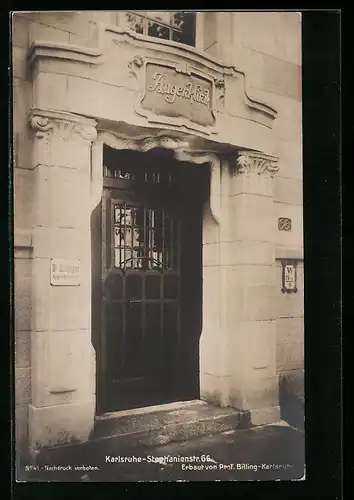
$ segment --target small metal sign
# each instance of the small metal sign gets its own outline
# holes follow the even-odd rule
[[[51,285],[56,286],[80,286],[80,261],[76,259],[51,259],[50,264],[50,281]]]
[[[297,293],[296,272],[296,262],[287,260],[282,262],[282,293]]]

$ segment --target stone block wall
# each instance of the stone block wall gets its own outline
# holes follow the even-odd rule
[[[233,36],[233,61],[237,66],[239,62],[246,71],[249,91],[255,92],[276,108],[278,112],[273,129],[275,133],[280,170],[275,179],[274,195],[275,211],[273,223],[276,237],[276,293],[275,297],[277,348],[277,369],[280,380],[280,399],[284,391],[296,398],[304,399],[304,299],[303,232],[302,137],[301,64],[301,16],[297,13],[234,13]],[[294,257],[297,261],[297,294],[281,293],[281,281],[282,277],[281,260]],[[278,231],[277,222],[279,217],[291,218],[292,224],[291,231]]]

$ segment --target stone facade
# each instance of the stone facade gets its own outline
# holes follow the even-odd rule
[[[24,454],[34,455],[44,446],[87,440],[92,430],[95,416],[95,353],[91,343],[91,213],[100,201],[102,189],[102,144],[143,151],[157,146],[172,150],[177,160],[211,165],[210,202],[203,219],[203,328],[200,345],[200,382],[201,398],[214,403],[250,411],[254,425],[279,420],[279,383],[285,379],[296,396],[303,396],[303,273],[301,83],[301,16],[296,13],[197,13],[196,48],[137,34],[121,27],[119,12],[102,12],[18,13],[13,15],[13,132],[14,220],[16,425],[18,444]],[[141,103],[146,65],[166,62],[178,73],[189,76],[191,67],[211,85],[213,121],[208,127],[186,119],[163,118],[142,110]],[[80,287],[52,287],[49,278],[50,259],[80,259]],[[297,293],[282,293],[283,260],[296,263]],[[278,218],[291,218],[291,230],[279,230]]]

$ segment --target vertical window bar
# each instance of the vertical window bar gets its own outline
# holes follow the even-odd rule
[[[147,241],[148,248],[149,268],[153,267],[152,266],[153,252],[152,246],[153,248],[153,243],[152,224],[152,220],[153,210],[151,209],[148,210],[149,215],[148,236],[148,243]]]
[[[126,259],[126,224],[126,203],[124,203],[124,215],[123,213],[124,219],[124,233],[123,231],[124,243],[123,241],[124,245],[124,269],[125,271],[127,266]]]
[[[180,262],[181,254],[180,250],[182,243],[180,239],[181,237],[180,224],[180,220],[178,219],[175,220],[176,232],[176,236],[175,240],[177,244],[178,241],[178,244],[176,250],[176,270],[179,271],[181,263]]]
[[[134,220],[132,215],[132,217],[130,231],[130,238],[131,252],[133,260],[132,263],[132,267],[135,267],[137,264],[136,254],[134,248],[134,229],[136,221],[134,217]],[[136,259],[136,264],[135,262]]]
[[[146,269],[146,263],[148,263],[147,256],[148,258],[147,239],[147,216],[148,218],[147,211],[147,210],[144,206],[143,217],[143,225],[144,223],[143,230],[143,245],[144,243],[143,255],[144,261],[143,259],[144,265],[144,269]]]
[[[171,269],[174,269],[174,232],[173,234],[174,225],[173,223],[174,221],[173,217],[171,217],[169,225],[170,233],[170,265]]]
[[[165,235],[164,235],[166,242],[165,261],[165,267],[166,269],[170,269],[170,248],[169,241],[170,243],[169,226],[169,222],[170,218],[169,213],[166,213],[165,230]]]
[[[161,230],[162,244],[162,259],[161,257],[162,263],[162,270],[164,270],[165,266],[165,218],[166,214],[165,209],[164,207],[162,210],[162,226]]]
[[[151,255],[152,259],[155,259],[156,255],[155,256],[156,237],[155,228],[156,230],[156,213],[155,209],[152,209],[152,219],[151,226],[152,224],[151,231],[151,236],[152,240],[151,245]],[[154,263],[152,261],[151,267],[155,266],[154,265]]]

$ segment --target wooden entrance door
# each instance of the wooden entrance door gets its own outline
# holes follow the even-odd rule
[[[104,159],[104,187],[101,211],[102,238],[101,257],[101,325],[99,355],[100,383],[98,387],[102,411],[110,411],[138,407],[198,397],[199,387],[199,338],[201,330],[201,197],[195,189],[201,179],[201,167],[175,162],[165,155],[110,150],[106,147]],[[198,187],[203,191],[203,181]]]

